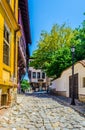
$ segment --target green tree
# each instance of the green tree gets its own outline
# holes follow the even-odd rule
[[[53,56],[50,63],[47,68],[46,71],[46,72],[48,76],[52,76],[59,77],[60,76],[63,70],[70,66],[71,66],[72,62],[72,58],[70,48],[66,47],[64,47],[60,49],[56,51],[56,52]]]
[[[85,59],[85,20],[84,20],[81,27],[78,28],[78,33],[79,31],[78,35],[75,36],[75,41],[79,41],[79,42],[76,47],[76,49],[75,56],[77,61]]]
[[[73,31],[71,28],[66,26],[66,24],[64,24],[60,26],[56,24],[56,25],[53,26],[50,32],[51,33],[48,33],[44,31],[41,34],[41,35],[40,39],[38,43],[38,47],[37,50],[35,50],[32,57],[34,57],[34,59],[30,64],[30,66],[32,66],[36,68],[36,69],[40,69],[39,68],[43,70],[47,73],[48,76],[55,76],[53,75],[59,76],[62,70],[70,65],[69,59],[70,60],[71,60],[70,47],[72,44],[72,39],[74,39],[75,34],[76,36],[77,30]],[[74,43],[77,44],[77,42]],[[66,63],[65,61],[66,59]],[[58,68],[58,72],[57,70]]]
[[[29,90],[30,86],[29,82],[28,81],[28,80],[23,79],[21,83],[21,89],[24,90],[22,91]]]

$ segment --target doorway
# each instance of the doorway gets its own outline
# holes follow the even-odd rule
[[[78,73],[76,74],[74,74],[74,98],[77,99],[78,99]],[[69,97],[72,98],[72,76],[69,76]]]
[[[7,104],[7,94],[2,94],[1,97],[1,106],[3,106]]]

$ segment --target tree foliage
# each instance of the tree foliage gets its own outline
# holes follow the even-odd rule
[[[81,27],[78,28],[78,35],[75,36],[75,41],[78,40],[79,42],[76,47],[76,55],[75,56],[77,61],[85,59],[85,20],[84,20]]]
[[[46,72],[48,76],[51,76],[56,75],[54,76],[59,77],[62,71],[68,67],[72,64],[71,56],[71,52],[69,48],[68,47],[64,47],[56,51],[51,60],[51,61],[46,70]]]
[[[59,77],[62,71],[68,67],[72,64],[72,57],[71,53],[70,48],[72,45],[75,45],[76,49],[75,57],[75,61],[81,60],[81,59],[85,58],[85,43],[84,45],[85,37],[85,22],[83,22],[82,27],[83,28],[78,28],[74,30],[73,30],[69,27],[64,24],[60,26],[57,24],[53,26],[50,32],[50,33],[43,31],[41,34],[41,35],[40,39],[38,43],[38,47],[37,50],[35,50],[32,56],[34,59],[30,64],[30,66],[32,66],[37,69],[39,69],[39,68],[45,71],[47,75],[52,77],[53,76]],[[81,51],[82,47],[83,49],[81,53]]]
[[[29,90],[30,86],[29,82],[28,81],[28,80],[23,79],[21,83],[21,89],[24,90],[22,91]]]

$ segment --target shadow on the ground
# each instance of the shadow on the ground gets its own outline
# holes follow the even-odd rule
[[[53,100],[57,102],[61,105],[72,108],[73,109],[80,114],[80,115],[85,117],[85,103],[83,103],[75,99],[76,105],[74,106],[70,105],[71,101],[71,98],[69,98],[62,96],[58,96],[52,95],[46,92],[35,92],[31,93],[28,93],[24,95],[27,96],[31,96],[39,98],[48,98]]]

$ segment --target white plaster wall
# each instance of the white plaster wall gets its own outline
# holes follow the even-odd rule
[[[52,82],[52,88],[56,88],[56,91],[66,91],[66,96],[69,97],[69,76],[73,75],[72,74],[72,67],[70,67],[64,71],[63,72],[61,75],[61,77],[57,79]],[[78,73],[78,93],[81,94],[85,95],[85,88],[83,88],[83,77],[85,77],[85,67],[80,63],[78,63],[74,65],[74,74]]]
[[[57,80],[57,84],[56,91],[65,91],[66,90],[65,87],[65,82],[64,78],[58,78]]]
[[[52,85],[50,85],[51,90],[52,89],[56,89],[56,81],[58,80],[54,80],[53,82],[52,80]]]
[[[66,96],[69,97],[69,76],[73,75],[72,74],[72,68],[70,67],[62,73],[61,78],[63,82],[66,93]]]
[[[85,95],[85,87],[83,87],[83,77],[85,77],[85,67],[81,66],[79,66],[79,82],[78,83],[79,87],[78,85],[79,89],[79,94]]]

